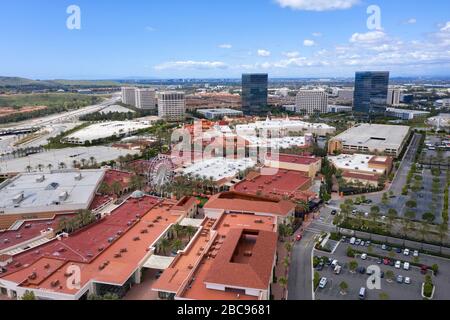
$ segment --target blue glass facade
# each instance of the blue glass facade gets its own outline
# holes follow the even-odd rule
[[[268,74],[242,74],[242,109],[245,115],[255,115],[261,113],[267,107],[268,103]]]
[[[389,72],[357,72],[355,78],[354,107],[354,111],[357,112],[369,114],[380,114],[385,112],[387,107],[387,101],[389,81]]]

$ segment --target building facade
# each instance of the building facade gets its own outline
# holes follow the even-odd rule
[[[390,106],[396,106],[400,105],[401,91],[398,89],[389,89],[388,91],[388,95],[387,104]]]
[[[133,106],[136,106],[136,88],[132,87],[122,87],[122,102],[125,104]]]
[[[156,91],[153,89],[144,88],[146,89],[136,89],[135,91],[135,95],[136,107],[140,109],[147,110],[156,110]]]
[[[173,92],[167,91],[169,92],[160,92],[158,95],[158,116],[163,119],[167,121],[184,121],[186,116],[186,103],[185,96],[184,92],[177,92],[173,91]]]
[[[261,109],[267,107],[268,103],[268,74],[242,74],[242,109],[245,115],[254,115],[259,113]]]
[[[318,90],[302,90],[297,94],[296,101],[296,112],[301,114],[308,115],[316,114],[327,113],[328,109],[328,96],[326,92]]]
[[[355,78],[354,108],[355,112],[370,114],[377,114],[384,113],[386,109],[388,94],[389,76],[389,72],[357,72]]]

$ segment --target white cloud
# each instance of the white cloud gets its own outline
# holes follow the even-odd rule
[[[271,54],[271,52],[263,49],[259,49],[257,52],[258,56],[263,57],[269,57]]]
[[[307,39],[306,40],[305,39],[303,43],[304,45],[305,46],[310,47],[315,45],[315,41]]]
[[[315,32],[311,34],[315,37],[321,37],[322,35],[323,34],[319,32]]]
[[[295,58],[299,56],[301,54],[297,51],[292,51],[294,52],[284,52],[283,55],[289,58]]]
[[[354,33],[350,39],[349,41],[352,43],[371,43],[376,42],[386,37],[386,34],[382,31],[369,31],[371,32],[363,33]]]
[[[226,49],[231,49],[232,47],[232,45],[230,44],[223,44],[219,45],[219,48]]]
[[[444,26],[439,30],[442,32],[450,32],[450,21],[448,22],[447,22],[445,26]]]
[[[225,63],[218,61],[196,61],[188,60],[186,61],[175,61],[163,63],[155,66],[154,69],[158,70],[177,69],[224,69],[228,67]]]
[[[359,3],[359,0],[276,0],[279,5],[284,8],[290,8],[295,10],[316,11],[341,10],[345,9],[349,9],[358,3]]]
[[[417,22],[418,21],[414,18],[411,18],[407,20],[403,23],[406,24],[416,24]]]

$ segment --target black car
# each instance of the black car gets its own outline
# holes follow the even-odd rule
[[[320,262],[316,268],[317,271],[322,271],[324,267],[324,263],[322,261],[321,264]]]
[[[332,212],[331,210],[331,215],[335,216],[337,214],[337,210],[333,210]]]
[[[365,274],[366,272],[366,268],[364,267],[358,267],[356,271],[361,274]]]

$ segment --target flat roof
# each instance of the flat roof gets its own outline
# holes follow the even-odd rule
[[[105,162],[118,159],[121,156],[125,156],[128,154],[134,155],[139,153],[139,151],[133,150],[128,150],[103,146],[96,146],[92,147],[74,147],[49,151],[35,154],[20,158],[4,160],[0,160],[0,173],[15,173],[26,172],[29,165],[32,171],[36,172],[39,170],[35,167],[40,164],[46,168],[50,163],[53,167],[53,169],[58,169],[59,163],[64,163],[67,168],[73,168],[73,161],[80,163],[83,158],[87,161],[92,157],[99,163]]]
[[[104,170],[70,170],[61,172],[53,171],[50,173],[29,173],[21,174],[9,180],[0,185],[0,211],[10,209],[29,209],[30,213],[35,209],[44,207],[46,212],[57,211],[63,211],[66,206],[76,206],[80,209],[84,209],[88,207],[99,184],[102,180],[104,175]]]
[[[208,179],[208,178],[212,177],[215,182],[225,179],[234,178],[239,172],[255,166],[257,164],[250,158],[235,159],[217,158],[209,159],[197,162],[181,170],[184,175],[190,174],[194,177],[198,175],[201,177]]]
[[[371,167],[370,164],[372,161],[381,162],[385,163],[388,159],[388,157],[384,157],[371,155],[355,154],[350,155],[346,154],[342,154],[338,156],[329,156],[328,158],[333,164],[336,168],[344,170],[353,170],[360,171],[369,172],[377,174],[384,174],[386,170],[379,168]]]
[[[360,124],[351,128],[332,139],[335,140],[341,140],[345,145],[360,146],[364,146],[370,149],[398,149],[403,143],[409,133],[410,127],[406,126],[385,125],[377,124]]]
[[[128,134],[139,130],[148,128],[152,126],[152,123],[148,121],[114,121],[110,122],[104,122],[93,124],[85,128],[75,132],[64,138],[64,140],[67,140],[71,141],[76,140],[81,142],[88,141],[92,141],[98,139],[110,137],[114,135],[119,136],[124,134]]]
[[[242,136],[242,138],[249,142],[250,146],[259,146],[266,147],[274,149],[287,149],[293,147],[308,147],[305,136],[293,137],[271,138],[260,137],[245,135]]]

